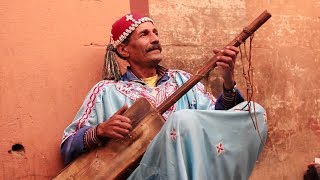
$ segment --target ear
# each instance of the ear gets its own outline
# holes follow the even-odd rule
[[[120,43],[122,44],[120,44],[116,47],[117,51],[121,56],[125,58],[129,57],[129,54],[127,45]]]

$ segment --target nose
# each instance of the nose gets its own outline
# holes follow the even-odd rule
[[[156,33],[152,32],[151,35],[151,44],[159,44],[160,40],[158,35]]]

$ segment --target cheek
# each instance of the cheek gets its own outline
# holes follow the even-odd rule
[[[147,49],[147,45],[146,47],[145,43],[139,42],[140,43],[136,42],[138,43],[132,44],[131,48],[130,52],[131,50],[130,55],[132,57],[141,58],[147,56],[147,54],[145,50]]]
[[[134,52],[136,56],[143,57],[141,56],[146,56],[145,48],[143,47],[138,47],[134,50],[136,51]]]
[[[134,56],[144,56],[144,50],[142,49],[135,49],[133,52]]]

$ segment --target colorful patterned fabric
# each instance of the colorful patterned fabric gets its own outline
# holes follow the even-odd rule
[[[148,99],[154,106],[158,106],[172,94],[179,87],[187,81],[191,76],[190,74],[179,70],[168,70],[169,79],[156,87],[149,87],[133,81],[121,81],[117,82],[105,80],[98,83],[93,87],[87,96],[83,104],[72,123],[68,126],[64,132],[62,143],[70,136],[76,133],[81,128],[86,126],[93,127],[102,122],[110,117],[126,103],[130,108],[134,101],[141,97]],[[214,110],[215,100],[216,100],[211,94],[204,92],[204,86],[200,83],[199,83],[187,93],[167,111],[163,114],[164,118],[168,118],[173,112],[183,109],[196,109],[201,110],[210,109]]]

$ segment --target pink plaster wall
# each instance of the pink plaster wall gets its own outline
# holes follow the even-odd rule
[[[104,45],[109,41],[109,34],[112,23],[123,14],[130,12],[130,1],[73,0],[69,1],[24,1],[12,0],[0,2],[0,107],[0,179],[52,179],[63,167],[59,151],[59,146],[64,128],[70,123],[81,104],[86,94],[93,85],[101,79],[101,73],[105,49]],[[12,145],[19,143],[24,146],[25,151],[12,151]]]
[[[124,2],[91,0],[61,2],[49,1],[25,2],[14,0],[0,2],[0,121],[2,130],[0,134],[0,179],[52,179],[63,166],[59,151],[59,144],[63,130],[73,118],[88,91],[101,77],[101,68],[103,63],[104,47],[108,40],[111,23],[121,15],[130,11],[148,12],[159,28],[165,56],[164,64],[171,68],[177,68],[192,72],[209,58],[212,47],[221,47],[258,14],[267,8],[274,16],[256,34],[253,49],[255,73],[255,93],[256,101],[263,105],[268,113],[269,134],[266,147],[261,156],[250,179],[301,179],[307,164],[320,154],[320,118],[319,73],[316,67],[319,63],[320,27],[319,1],[309,1],[297,0],[288,2],[278,1],[229,0],[225,1],[213,0],[208,1],[190,0],[149,0],[149,6],[140,6],[133,0]],[[209,78],[210,87],[216,96],[221,90],[221,80],[214,71]],[[12,151],[12,145],[19,143],[24,146],[25,152]],[[239,67],[237,75],[239,87],[245,91]],[[140,2],[148,3],[144,0]]]

